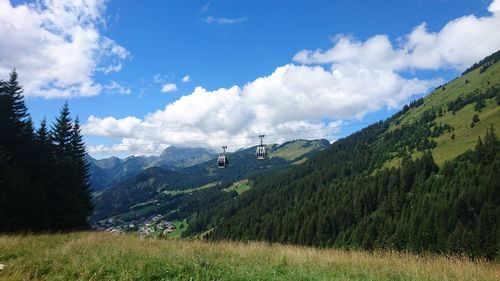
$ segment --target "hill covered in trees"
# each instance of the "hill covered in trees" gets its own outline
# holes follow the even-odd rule
[[[61,231],[83,229],[89,228],[88,218],[93,210],[90,194],[90,188],[87,182],[88,175],[85,157],[85,146],[81,135],[78,117],[73,120],[70,116],[69,105],[65,104],[55,121],[49,129],[45,120],[40,124],[39,128],[35,130],[23,99],[22,89],[17,80],[17,73],[13,70],[8,81],[0,80],[0,216],[0,232],[39,231]]]
[[[483,67],[473,68],[462,76],[438,88],[426,97],[414,101],[387,120],[379,122],[336,142],[304,163],[290,170],[251,177],[253,188],[232,201],[192,221],[187,235],[192,235],[194,226],[200,227],[195,231],[204,232],[212,239],[257,240],[329,247],[375,249],[397,249],[418,252],[429,251],[441,253],[464,253],[474,257],[500,258],[500,178],[500,144],[495,132],[500,131],[500,64],[494,55],[480,62]]]
[[[174,170],[170,166],[162,167],[152,167],[101,192],[95,193],[94,200],[96,208],[92,218],[93,222],[114,217],[115,221],[128,221],[156,214],[168,214],[169,219],[189,219],[201,213],[207,208],[217,208],[222,202],[232,200],[238,196],[237,192],[229,192],[225,189],[235,182],[263,172],[273,172],[281,170],[303,161],[330,145],[327,140],[298,140],[287,142],[281,145],[273,145],[269,147],[271,150],[270,159],[265,161],[259,161],[255,159],[255,147],[244,149],[227,154],[230,159],[230,166],[224,170],[216,167],[216,158],[193,166]]]

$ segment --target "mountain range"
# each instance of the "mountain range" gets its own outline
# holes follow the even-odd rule
[[[214,157],[215,153],[205,148],[200,148],[178,147],[170,146],[163,151],[159,156],[131,156],[124,159],[113,157],[97,160],[87,154],[87,161],[89,164],[90,183],[94,192],[100,191],[129,178],[137,175],[142,171],[150,167],[161,167],[171,169],[180,169],[198,164],[206,161]]]

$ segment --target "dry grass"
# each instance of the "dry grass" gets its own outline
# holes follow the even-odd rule
[[[245,243],[223,242],[210,243],[197,240],[150,240],[137,238],[133,236],[116,236],[106,233],[74,233],[52,235],[0,236],[0,263],[5,264],[5,269],[0,272],[0,280],[440,280],[500,280],[500,264],[481,261],[471,261],[463,258],[427,255],[420,256],[393,252],[382,252],[370,253],[358,251],[323,250],[311,248],[260,243]]]

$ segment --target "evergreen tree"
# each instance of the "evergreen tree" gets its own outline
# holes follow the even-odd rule
[[[481,112],[482,108],[484,108],[486,106],[485,102],[483,98],[479,98],[475,105],[474,110],[480,112]]]
[[[73,125],[71,121],[69,107],[68,103],[66,102],[61,110],[59,115],[53,125],[50,134],[50,139],[55,148],[55,152],[59,162],[63,162],[69,160],[65,158],[70,156],[72,129]]]
[[[10,74],[9,81],[0,81],[0,147],[2,151],[2,159],[0,162],[6,163],[0,169],[3,183],[0,187],[0,194],[5,198],[0,207],[0,214],[4,221],[0,226],[0,231],[35,230],[43,229],[46,225],[46,221],[41,217],[44,213],[36,208],[44,204],[43,199],[39,199],[39,184],[32,172],[37,168],[32,155],[34,151],[34,135],[32,123],[27,111],[22,94],[23,91],[17,80],[18,76],[14,69]]]
[[[71,151],[74,173],[73,178],[78,196],[78,203],[79,209],[78,216],[74,219],[76,220],[77,228],[88,228],[88,217],[92,214],[93,206],[91,200],[91,188],[88,182],[89,174],[89,165],[86,160],[85,144],[81,135],[81,130],[78,115],[75,119],[71,132],[71,138],[70,142],[71,146]]]
[[[37,145],[38,149],[47,150],[47,154],[51,149],[52,143],[51,144],[50,138],[50,134],[47,127],[46,119],[45,118],[41,121],[39,129],[36,132],[36,137]]]
[[[88,218],[91,213],[93,208],[91,202],[90,189],[88,182],[88,165],[85,161],[85,148],[78,119],[73,123],[70,117],[70,112],[68,103],[66,102],[61,110],[59,115],[53,125],[50,134],[50,139],[54,150],[55,162],[55,175],[56,184],[51,191],[51,208],[52,228],[62,230],[72,230],[88,228]]]
[[[16,71],[13,70],[8,81],[0,81],[0,145],[4,146],[8,153],[17,154],[16,157],[20,160],[21,156],[26,157],[25,152],[26,150],[24,146],[30,141],[32,126],[22,94],[23,91],[17,80],[18,78]]]

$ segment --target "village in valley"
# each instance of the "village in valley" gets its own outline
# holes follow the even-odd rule
[[[100,221],[92,228],[98,231],[104,231],[116,234],[121,234],[134,233],[141,237],[148,237],[158,239],[163,239],[179,237],[182,231],[186,229],[187,222],[174,222],[166,220],[162,214],[156,214],[147,218],[143,218],[136,220],[126,222],[118,218],[112,218]]]

